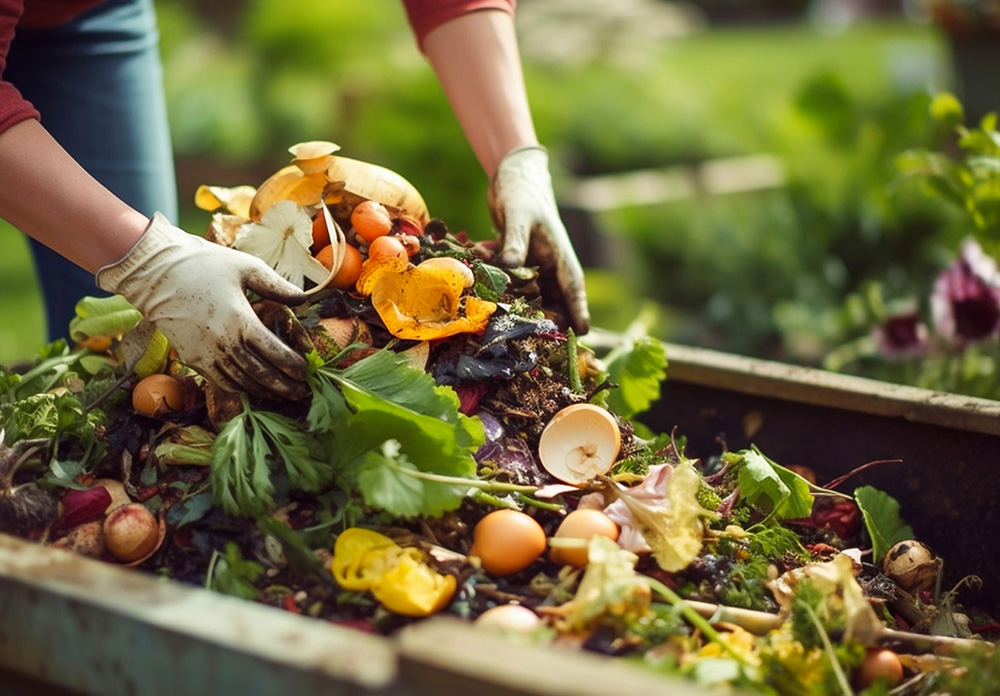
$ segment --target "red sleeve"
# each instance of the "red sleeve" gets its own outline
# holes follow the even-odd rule
[[[22,97],[16,88],[10,83],[3,79],[7,55],[14,36],[15,28],[22,14],[24,0],[0,0],[0,133],[21,121],[33,118],[38,119],[39,115],[36,109]]]
[[[438,26],[452,19],[473,11],[487,9],[500,9],[513,15],[516,7],[516,0],[403,0],[409,21],[417,41],[418,46],[422,48],[424,39],[428,33]]]

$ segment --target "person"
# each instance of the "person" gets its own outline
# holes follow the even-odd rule
[[[268,397],[299,398],[305,395],[305,361],[263,326],[250,307],[245,290],[291,305],[305,301],[304,293],[254,256],[215,244],[175,227],[177,205],[152,0],[0,0],[0,216],[25,233],[31,242],[48,316],[48,331],[53,338],[65,332],[78,298],[99,288],[123,296],[166,335],[184,362],[223,388]],[[417,43],[435,73],[469,143],[489,180],[488,203],[500,237],[501,262],[511,266],[534,264],[555,281],[572,328],[582,334],[590,328],[582,270],[555,204],[546,151],[537,139],[527,99],[514,24],[515,0],[402,0]]]

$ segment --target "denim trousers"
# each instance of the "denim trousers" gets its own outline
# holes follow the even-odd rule
[[[177,220],[177,194],[159,51],[159,41],[153,0],[106,0],[64,25],[52,29],[32,30],[18,28],[9,52],[5,76],[40,113],[42,125],[85,170],[125,202],[148,216],[159,210],[170,220]],[[67,337],[69,322],[75,315],[75,306],[80,297],[107,295],[96,286],[94,276],[34,240],[29,240],[46,313],[48,340]]]

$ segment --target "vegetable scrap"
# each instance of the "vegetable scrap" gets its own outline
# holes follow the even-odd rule
[[[631,658],[650,669],[763,694],[960,694],[970,670],[998,683],[997,622],[961,600],[976,578],[942,589],[942,560],[915,538],[891,495],[864,485],[849,493],[817,485],[806,472],[776,463],[759,450],[722,451],[710,462],[688,458],[682,432],[655,433],[636,419],[657,399],[668,369],[664,345],[637,326],[603,350],[561,328],[565,319],[541,297],[536,269],[499,267],[491,243],[476,243],[430,216],[416,188],[393,171],[340,156],[336,144],[316,141],[291,147],[294,160],[258,187],[201,187],[195,201],[212,215],[207,238],[257,255],[305,289],[309,301],[295,308],[254,300],[261,321],[307,359],[309,396],[299,401],[273,401],[219,390],[184,365],[166,342],[120,297],[82,300],[71,328],[75,343],[46,345],[27,370],[0,369],[0,531],[333,623],[389,634],[410,622],[445,612],[531,640]],[[330,283],[348,258],[360,258],[360,271]],[[392,239],[404,253],[375,253],[378,239]]]

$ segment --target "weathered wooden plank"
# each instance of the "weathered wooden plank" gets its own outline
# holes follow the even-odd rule
[[[287,694],[382,694],[392,685],[395,694],[396,664],[394,649],[383,639],[205,590],[158,579],[148,575],[0,534],[0,666],[27,678],[90,695],[129,694],[136,696],[247,694],[283,696]]]
[[[772,361],[768,361],[677,344],[667,344],[669,379],[746,394],[771,397],[798,403],[845,409],[864,414],[903,418],[912,421],[1000,436],[1000,401],[990,400],[924,389]]]

